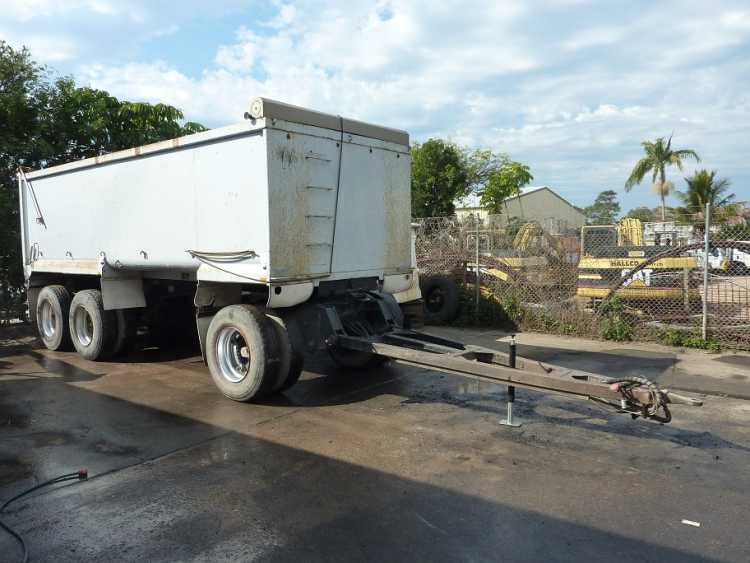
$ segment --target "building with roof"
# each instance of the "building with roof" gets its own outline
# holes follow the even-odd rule
[[[505,201],[502,213],[495,215],[491,215],[488,210],[477,205],[460,206],[455,209],[455,213],[458,219],[463,222],[477,216],[486,224],[491,222],[502,227],[515,217],[522,222],[538,222],[549,234],[563,234],[573,231],[579,231],[586,221],[584,213],[546,185],[522,188],[520,195],[509,198]]]

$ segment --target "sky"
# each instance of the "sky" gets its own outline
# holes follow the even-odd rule
[[[241,121],[252,97],[261,96],[406,130],[414,142],[442,136],[461,145],[503,152],[531,166],[535,185],[549,185],[577,206],[589,206],[600,191],[614,189],[624,209],[659,203],[648,181],[625,194],[622,186],[642,152],[640,141],[673,134],[675,147],[696,149],[703,161],[667,174],[679,190],[696,166],[709,168],[730,179],[737,199],[750,201],[750,1],[658,1],[519,0],[439,2],[403,0],[302,2],[233,0],[0,0],[0,37],[15,47],[28,46],[34,58],[63,75],[72,75],[79,84],[104,89],[121,99],[170,103],[182,109],[187,119],[215,127]]]

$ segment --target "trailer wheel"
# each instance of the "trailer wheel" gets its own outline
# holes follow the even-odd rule
[[[35,317],[39,336],[46,348],[54,351],[70,350],[72,347],[69,328],[69,313],[71,302],[70,294],[64,286],[58,285],[51,285],[43,288],[39,293],[36,306]]]
[[[278,378],[280,363],[277,340],[273,323],[261,310],[251,305],[239,304],[224,307],[212,319],[206,336],[206,358],[214,383],[225,396],[233,400],[245,402],[262,397],[272,392]]]
[[[271,321],[275,329],[277,342],[279,347],[280,364],[279,371],[279,375],[272,391],[273,393],[283,392],[292,387],[299,379],[303,370],[304,358],[299,346],[294,344],[294,339],[289,333],[288,327],[284,319],[275,315],[267,314],[267,318]]]
[[[135,310],[130,309],[119,309],[115,311],[116,319],[116,336],[112,355],[117,356],[122,354],[126,354],[131,351],[135,343],[137,327]]]
[[[87,360],[98,361],[109,358],[112,353],[117,335],[117,319],[114,311],[104,311],[102,296],[100,290],[82,290],[75,294],[71,303],[69,317],[70,336],[75,348],[80,355]]]
[[[421,291],[424,302],[425,322],[449,322],[453,320],[457,317],[459,310],[459,299],[458,288],[455,282],[451,279],[445,276],[431,276],[423,279]]]

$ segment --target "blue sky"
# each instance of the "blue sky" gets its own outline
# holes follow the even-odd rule
[[[573,0],[478,2],[358,1],[258,2],[243,0],[185,0],[172,2],[148,0],[2,0],[0,36],[15,46],[28,45],[36,59],[88,86],[103,88],[124,99],[168,102],[181,108],[188,118],[214,127],[241,120],[251,98],[260,95],[408,130],[416,141],[439,135],[463,144],[505,152],[531,166],[535,185],[550,185],[575,204],[586,206],[604,189],[616,189],[624,208],[658,204],[647,182],[625,195],[622,187],[632,165],[640,157],[640,140],[673,134],[675,146],[694,148],[703,158],[701,165],[729,178],[739,199],[750,201],[750,3],[746,1],[643,1],[601,2]],[[680,190],[683,175],[674,169],[669,176]]]

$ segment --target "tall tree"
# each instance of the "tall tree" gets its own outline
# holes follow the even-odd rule
[[[720,207],[731,203],[735,197],[735,193],[728,193],[730,187],[730,183],[728,179],[716,177],[716,171],[710,171],[703,169],[695,172],[693,176],[685,178],[687,189],[685,192],[678,192],[677,195],[689,212],[696,212],[703,211],[707,203],[714,207]]]
[[[182,123],[183,115],[178,109],[164,104],[150,104],[121,101],[104,91],[87,88],[77,88],[71,78],[55,79],[46,68],[34,62],[27,48],[16,50],[0,39],[0,226],[0,301],[19,295],[24,281],[21,263],[16,175],[18,167],[40,168],[200,131],[205,129],[198,123]]]
[[[687,189],[683,192],[677,192],[677,195],[684,205],[678,209],[681,220],[701,224],[705,221],[704,214],[706,204],[710,204],[715,222],[722,222],[737,215],[741,208],[733,203],[736,194],[729,193],[730,185],[729,179],[716,178],[716,171],[710,171],[703,169],[695,172],[693,176],[685,178]]]
[[[475,150],[464,149],[463,153],[466,165],[467,175],[467,192],[474,193],[479,193],[483,188],[492,175],[496,173],[505,163],[509,161],[509,155],[502,153],[495,153],[487,149],[473,149]]]
[[[616,192],[612,190],[607,190],[599,193],[592,205],[584,208],[584,213],[587,218],[587,223],[591,225],[605,225],[615,223],[620,212],[620,205],[618,201]]]
[[[455,144],[439,139],[433,138],[421,144],[415,143],[411,150],[411,172],[412,216],[419,217],[448,216],[454,214],[454,201],[466,195],[469,189],[469,176],[466,159],[459,148]]]
[[[651,174],[654,187],[661,199],[661,212],[662,220],[666,220],[666,209],[665,200],[670,187],[666,179],[666,170],[668,166],[675,165],[681,172],[683,165],[683,159],[692,158],[699,162],[700,158],[693,149],[671,149],[672,135],[667,141],[662,136],[653,141],[645,141],[641,143],[646,155],[637,162],[625,184],[625,191],[629,192],[635,185],[639,184],[647,174]]]
[[[486,208],[492,213],[498,214],[502,212],[505,202],[508,198],[520,195],[521,189],[532,181],[533,177],[528,166],[519,162],[505,159],[499,168],[490,173],[486,181],[479,191],[481,206]]]

